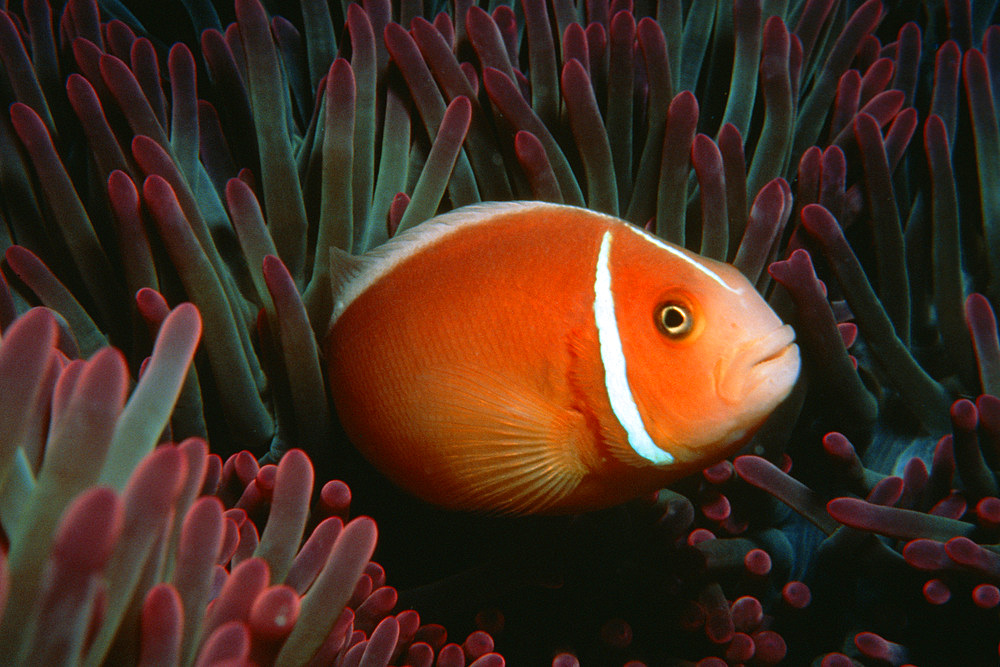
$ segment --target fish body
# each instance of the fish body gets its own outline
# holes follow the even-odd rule
[[[581,208],[534,202],[514,202],[468,206],[417,225],[363,257],[335,256],[334,310],[326,346],[330,384],[337,413],[350,439],[379,470],[414,495],[447,508],[510,513],[559,513],[584,511],[618,504],[709,466],[733,453],[788,394],[798,374],[799,358],[793,335],[734,267],[701,257],[663,241],[624,221]]]

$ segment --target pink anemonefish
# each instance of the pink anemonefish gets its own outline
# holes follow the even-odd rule
[[[330,381],[337,411],[349,438],[378,469],[412,494],[447,508],[509,513],[566,513],[607,507],[645,494],[732,455],[789,393],[800,368],[792,328],[781,321],[738,270],[667,243],[619,219],[580,208],[535,202],[475,204],[437,217],[404,232],[362,257],[334,254],[334,306],[327,346]]]

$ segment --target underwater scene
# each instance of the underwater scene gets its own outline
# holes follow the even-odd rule
[[[2,665],[667,666],[917,667],[1000,665],[1000,8],[993,0],[364,0],[164,0],[3,0],[0,25],[0,659]]]

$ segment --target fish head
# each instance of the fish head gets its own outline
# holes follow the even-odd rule
[[[621,279],[617,302],[622,305],[618,318],[632,394],[653,444],[671,455],[675,467],[696,470],[715,463],[736,451],[789,394],[799,374],[800,362],[793,329],[779,318],[750,283],[735,267],[698,256],[684,249],[657,241],[662,251],[654,263],[637,256],[633,264],[623,257]]]

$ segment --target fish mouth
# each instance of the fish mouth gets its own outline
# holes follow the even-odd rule
[[[791,326],[786,324],[778,327],[762,337],[755,339],[740,347],[719,377],[719,395],[728,402],[733,403],[750,400],[755,402],[768,411],[788,395],[798,376],[800,363],[798,346],[794,343],[795,333]]]
[[[767,364],[776,361],[794,349],[797,351],[797,347],[794,343],[795,339],[794,329],[789,325],[785,324],[776,329],[759,341],[751,349],[756,351],[760,356],[758,360],[752,363],[752,367],[756,368],[762,364]]]

